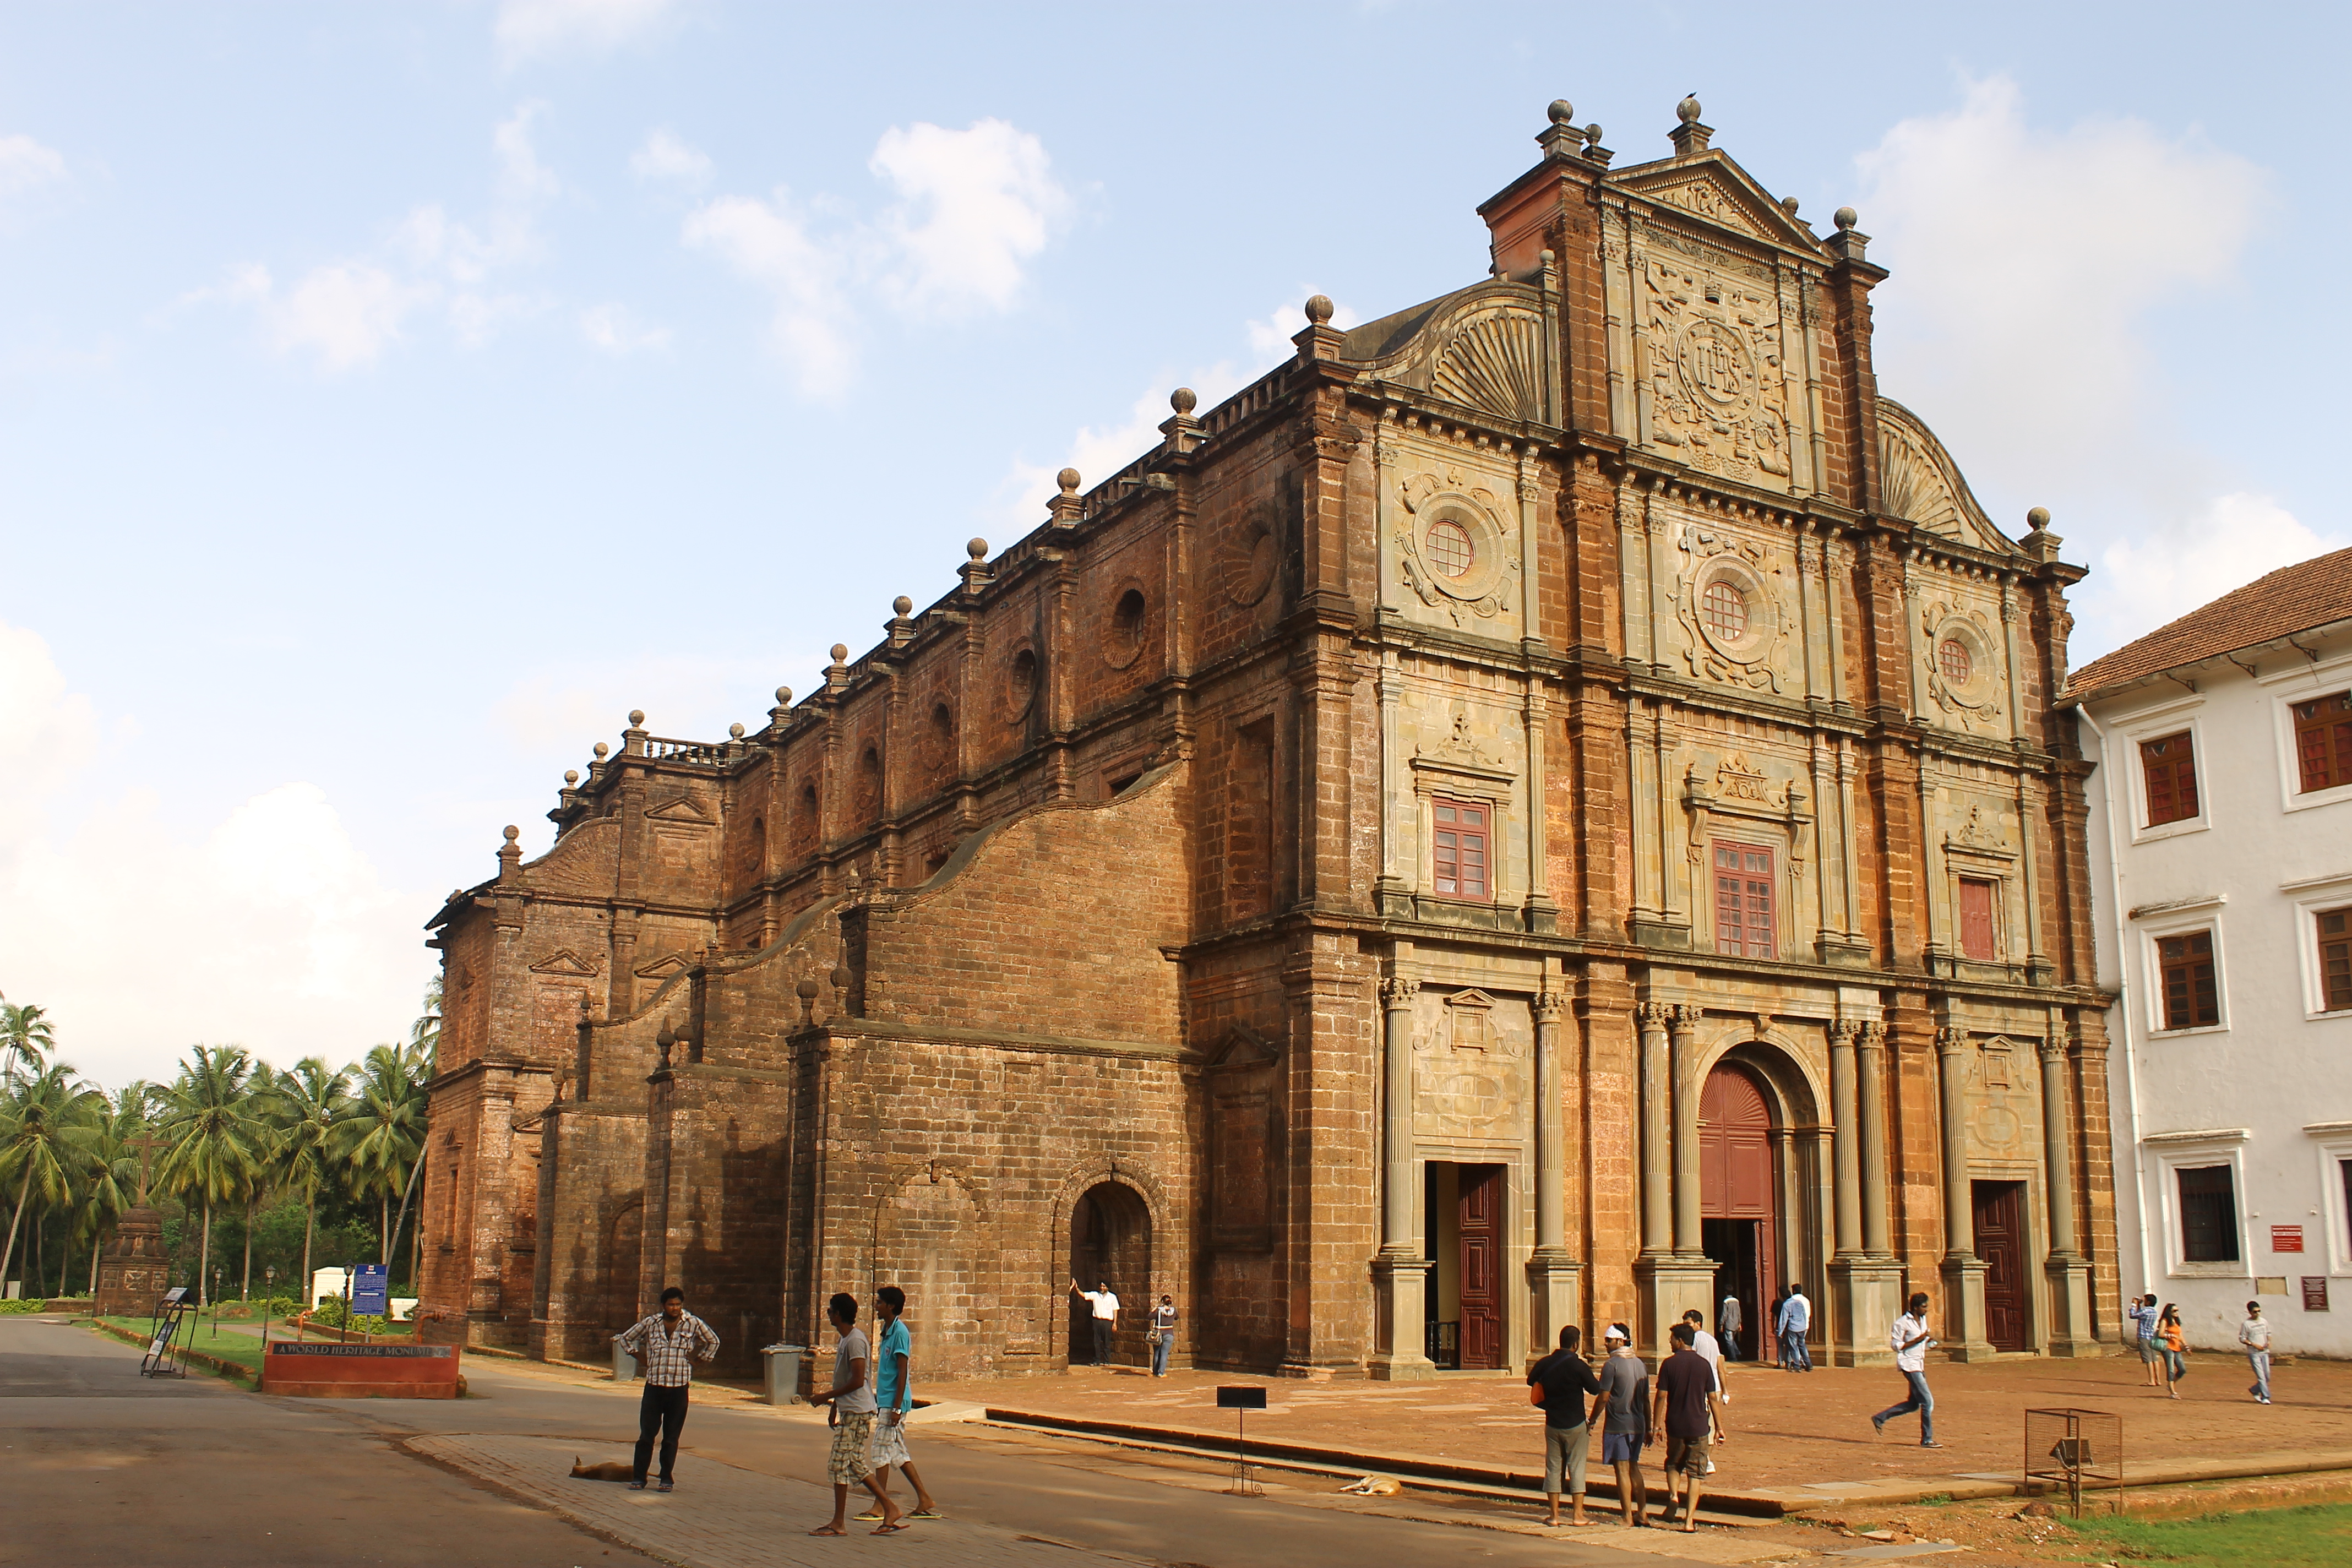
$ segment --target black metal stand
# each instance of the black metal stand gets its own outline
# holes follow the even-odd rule
[[[1266,1409],[1265,1388],[1255,1385],[1219,1386],[1217,1393],[1218,1407],[1235,1409],[1237,1421],[1236,1453],[1229,1495],[1253,1497],[1263,1496],[1263,1491],[1246,1458],[1245,1440],[1245,1415],[1248,1409]]]
[[[140,1370],[142,1376],[186,1375],[182,1328],[187,1322],[190,1310],[185,1287],[169,1290],[159,1302],[157,1312],[152,1315],[153,1331],[148,1350],[142,1357]]]

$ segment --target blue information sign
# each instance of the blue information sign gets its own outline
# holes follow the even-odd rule
[[[385,1266],[361,1264],[354,1271],[351,1289],[351,1310],[357,1314],[384,1315],[389,1310],[388,1276]]]

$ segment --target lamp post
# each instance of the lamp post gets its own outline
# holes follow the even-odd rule
[[[213,1309],[214,1325],[214,1333],[217,1337],[219,1295],[220,1286],[223,1271],[221,1266],[215,1264],[212,1268],[212,1281],[211,1304]]]
[[[274,1285],[276,1271],[275,1265],[265,1265],[266,1289],[270,1299],[274,1301]],[[266,1346],[268,1339],[268,1328],[269,1315],[266,1307],[262,1325],[262,1338]]]

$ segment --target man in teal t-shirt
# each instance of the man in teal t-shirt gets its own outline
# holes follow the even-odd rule
[[[876,1292],[876,1314],[878,1325],[875,1352],[877,1365],[876,1392],[878,1413],[870,1458],[877,1484],[887,1491],[889,1468],[895,1466],[916,1490],[917,1505],[908,1517],[914,1520],[940,1518],[918,1472],[908,1460],[903,1423],[912,1405],[908,1369],[911,1356],[910,1337],[903,1321],[906,1298],[897,1286],[884,1286]],[[872,1517],[882,1517],[878,1509]]]

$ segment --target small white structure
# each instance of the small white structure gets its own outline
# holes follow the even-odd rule
[[[341,1300],[349,1289],[350,1272],[338,1267],[313,1269],[308,1305],[314,1308],[325,1301]]]
[[[2352,1358],[2352,551],[2339,552],[2277,572],[2074,672],[2062,700],[2077,708],[2090,778],[2088,836],[2101,984],[2121,991],[2108,1023],[2120,1292],[2178,1303],[2191,1344],[2232,1351],[2247,1301],[2260,1299],[2283,1352]]]

